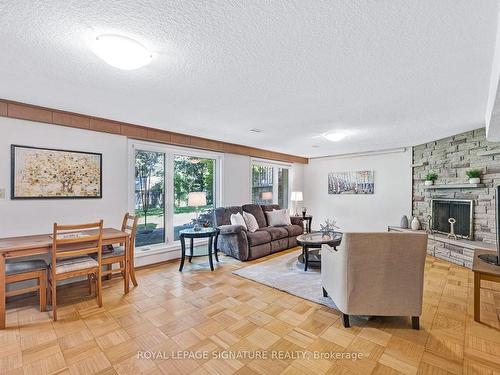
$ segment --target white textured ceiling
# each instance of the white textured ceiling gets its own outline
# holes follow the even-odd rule
[[[307,0],[161,1],[102,1],[0,0],[0,97],[20,101],[305,156],[318,156],[412,145],[484,126],[498,18],[499,0],[373,0],[311,1]],[[152,64],[135,71],[121,71],[107,65],[91,52],[88,41],[103,33],[116,33],[135,38],[155,53]],[[335,129],[346,130],[351,133],[343,142],[332,143],[322,139],[320,134]],[[262,133],[249,132],[251,128],[263,129]]]

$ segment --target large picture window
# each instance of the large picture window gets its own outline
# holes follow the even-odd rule
[[[220,199],[219,179],[221,154],[160,145],[137,141],[130,141],[130,148],[133,159],[134,187],[130,203],[135,208],[135,213],[139,218],[136,239],[136,247],[141,252],[169,247],[179,240],[179,230],[193,227],[196,223],[196,216],[200,226],[213,226],[213,212]],[[206,205],[200,206],[190,206],[188,198],[190,193],[199,193],[203,193],[206,198]]]
[[[253,162],[251,169],[251,195],[252,203],[265,205],[268,204],[278,204],[283,208],[288,208],[289,194],[289,166],[284,166],[276,164]]]

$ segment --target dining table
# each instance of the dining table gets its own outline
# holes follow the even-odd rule
[[[6,260],[10,259],[28,257],[39,255],[47,255],[51,252],[53,241],[52,234],[39,234],[5,238],[0,238],[0,329],[6,328],[6,283],[5,266]],[[124,278],[125,276],[124,291],[125,295],[129,292],[130,274],[133,270],[133,261],[131,261],[133,254],[130,254],[130,234],[120,230],[112,228],[102,228],[102,245],[110,245],[123,244],[125,252],[125,267]],[[81,234],[96,234],[97,230],[83,230]]]

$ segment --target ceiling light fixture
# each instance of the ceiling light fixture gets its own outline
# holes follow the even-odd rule
[[[330,132],[323,134],[323,137],[330,141],[335,142],[341,141],[343,139],[347,136],[347,133],[343,131],[333,131],[331,132]]]
[[[152,59],[152,54],[143,45],[136,41],[127,37],[108,34],[110,35],[101,35],[96,38],[92,46],[92,49],[95,54],[111,66],[124,70],[134,70],[149,64]]]
[[[261,133],[262,131],[262,130],[257,128],[253,128],[249,130],[252,132],[257,133]]]

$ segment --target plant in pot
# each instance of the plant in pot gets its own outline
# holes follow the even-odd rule
[[[437,180],[438,176],[437,173],[433,172],[434,171],[429,171],[425,176],[425,185],[428,186],[433,185],[435,180]]]
[[[469,179],[469,183],[472,184],[476,184],[480,183],[481,170],[479,169],[470,169],[466,171],[466,174]]]

